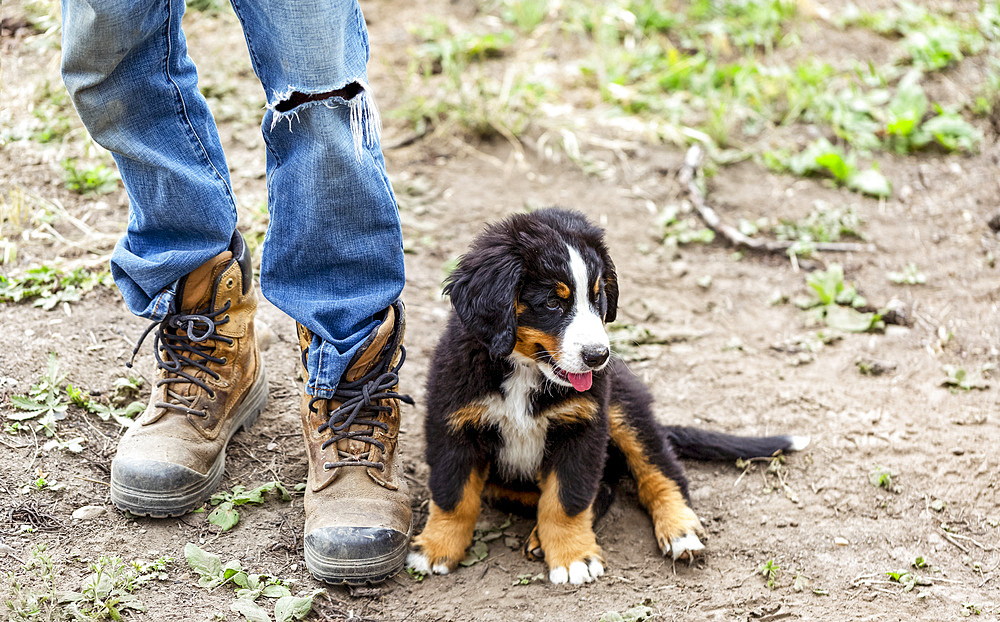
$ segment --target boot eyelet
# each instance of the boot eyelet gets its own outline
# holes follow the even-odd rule
[[[324,463],[323,468],[324,471],[328,471],[332,468],[332,464],[328,462],[326,463]]]
[[[224,356],[220,362],[220,365],[226,365],[227,363],[227,358],[225,357]]]
[[[228,288],[232,288],[234,284],[234,280],[231,278],[229,278],[226,283],[226,287]]]
[[[213,391],[209,393],[209,398],[213,400],[216,399],[216,393]]]

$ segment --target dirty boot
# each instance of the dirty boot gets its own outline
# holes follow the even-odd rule
[[[234,234],[230,248],[180,280],[172,310],[164,319],[149,326],[136,347],[136,352],[147,334],[155,327],[154,349],[157,362],[156,379],[148,407],[121,439],[111,467],[111,500],[119,508],[138,515],[158,517],[179,516],[198,507],[217,487],[223,475],[226,445],[237,430],[250,428],[266,404],[267,382],[259,354],[253,320],[257,304],[249,252],[239,232]]]
[[[411,398],[397,394],[398,373],[406,353],[401,346],[404,332],[403,305],[398,301],[386,310],[384,322],[368,336],[350,364],[331,399],[303,395],[301,414],[309,463],[308,479],[304,502],[305,522],[304,554],[307,567],[315,577],[326,582],[357,584],[383,581],[401,569],[406,556],[411,527],[411,509],[397,449],[400,415],[399,401],[413,403]],[[298,335],[305,363],[312,334],[299,324]]]

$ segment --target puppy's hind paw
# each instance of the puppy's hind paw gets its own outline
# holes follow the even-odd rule
[[[669,551],[673,560],[684,559],[692,561],[699,552],[704,550],[705,546],[695,533],[687,533],[685,535],[673,538],[670,542]],[[667,554],[666,549],[663,554]]]

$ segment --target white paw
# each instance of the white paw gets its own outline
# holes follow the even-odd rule
[[[551,583],[558,584],[570,583],[574,585],[578,585],[591,582],[604,574],[604,568],[601,562],[597,558],[588,562],[580,561],[572,562],[568,568],[564,567],[558,567],[551,570],[549,577]]]
[[[426,574],[432,573],[434,574],[445,575],[450,572],[446,565],[440,563],[431,565],[428,559],[424,553],[417,551],[411,551],[408,555],[406,561],[406,567],[415,571]]]
[[[569,575],[567,568],[563,567],[558,567],[551,570],[549,576],[550,582],[554,584],[564,584],[568,581]]]
[[[426,574],[431,572],[430,564],[426,557],[422,552],[412,551],[408,555],[406,561],[406,567],[415,571]]]
[[[671,542],[671,548],[672,558],[676,560],[687,554],[689,559],[693,559],[695,552],[702,550],[706,547],[695,534],[691,533],[675,538]]]
[[[595,579],[604,575],[604,568],[601,562],[596,559],[592,559],[589,565],[589,569],[591,577]]]

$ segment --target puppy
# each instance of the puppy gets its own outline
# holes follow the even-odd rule
[[[611,352],[605,324],[615,319],[619,292],[615,268],[603,240],[603,232],[576,212],[553,208],[511,217],[484,229],[444,285],[454,308],[434,355],[427,387],[426,450],[432,499],[425,529],[413,540],[406,564],[417,571],[445,574],[455,569],[471,543],[482,497],[530,509],[538,520],[524,547],[528,558],[546,560],[550,582],[581,584],[604,574],[602,551],[596,541],[592,525],[608,509],[619,481],[626,473],[635,479],[640,501],[651,517],[661,552],[689,560],[702,548],[701,523],[690,507],[687,482],[677,456],[704,459],[748,458],[804,448],[808,438],[787,436],[745,438],[686,428],[660,426],[653,417],[650,393]]]

